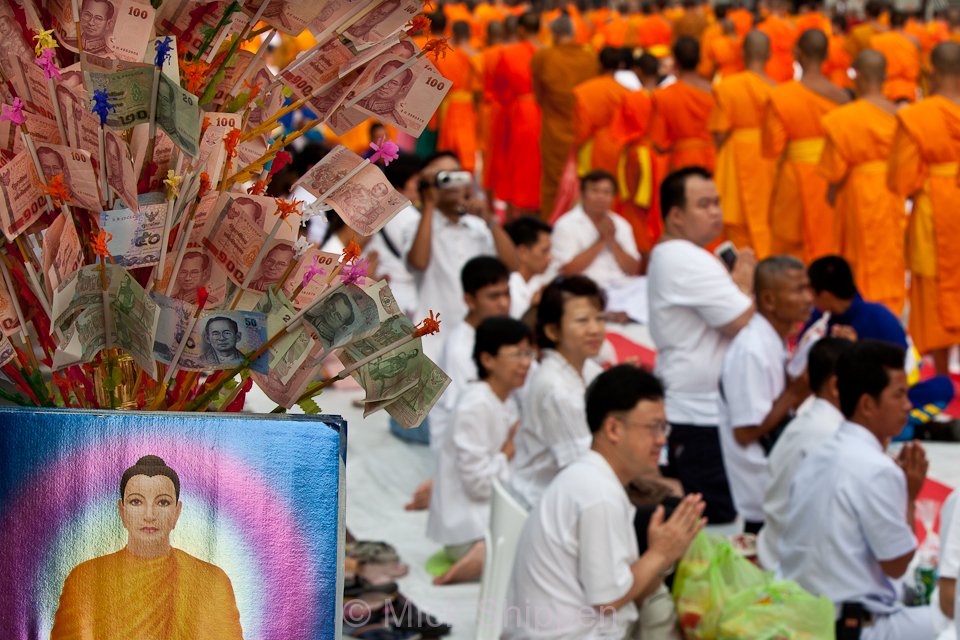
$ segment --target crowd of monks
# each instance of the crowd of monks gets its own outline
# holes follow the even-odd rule
[[[759,257],[786,253],[808,261],[836,252],[850,260],[863,295],[902,315],[909,301],[909,325],[914,344],[946,373],[948,348],[960,343],[960,250],[960,218],[950,207],[960,201],[960,9],[952,8],[930,20],[901,13],[876,0],[869,0],[860,16],[829,15],[813,0],[792,6],[782,0],[769,0],[751,13],[738,3],[709,5],[686,0],[681,7],[650,2],[634,8],[592,8],[572,4],[533,11],[524,6],[445,4],[432,15],[434,33],[448,32],[452,49],[436,64],[453,85],[436,119],[437,147],[457,152],[465,168],[482,171],[482,183],[490,198],[507,203],[507,215],[538,214],[549,220],[572,207],[577,196],[577,177],[601,168],[619,181],[618,212],[632,224],[640,251],[648,253],[662,229],[657,199],[659,181],[671,171],[696,164],[715,173],[724,213],[725,236],[739,248],[751,247]],[[621,75],[632,70],[634,86]]]

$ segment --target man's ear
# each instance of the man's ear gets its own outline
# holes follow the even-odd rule
[[[557,324],[545,324],[543,328],[546,337],[555,343],[559,343],[561,335]]]

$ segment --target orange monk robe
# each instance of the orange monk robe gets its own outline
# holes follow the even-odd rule
[[[897,124],[895,115],[866,100],[858,100],[831,111],[822,120],[827,141],[820,161],[820,171],[830,184],[839,185],[836,197],[834,230],[837,251],[851,264],[859,290],[866,299],[883,303],[898,316],[902,313],[906,295],[905,281],[904,240],[906,221],[904,197],[889,190],[887,186],[887,164]]]
[[[50,636],[51,640],[117,640],[156,638],[167,640],[240,640],[243,635],[234,592],[229,578],[223,570],[177,549],[160,558],[141,558],[123,549],[117,552],[81,563],[72,570],[65,581]]]
[[[654,91],[654,114],[652,118],[650,136],[655,145],[661,149],[669,152],[669,171],[691,166],[702,166],[713,172],[716,156],[713,138],[708,128],[708,121],[715,104],[712,93],[702,90],[683,81],[678,81],[671,85]]]
[[[593,170],[600,169],[616,175],[621,145],[612,133],[611,124],[623,98],[628,91],[610,75],[603,75],[578,84],[573,91],[575,103],[574,118],[575,141],[578,151],[578,171],[581,176]]]
[[[728,11],[727,17],[734,23],[738,36],[742,38],[753,28],[754,18],[753,14],[748,10],[742,7]]]
[[[437,148],[454,152],[459,159],[464,170],[473,172],[476,166],[477,142],[477,112],[475,106],[475,90],[477,86],[478,72],[469,54],[462,47],[451,47],[444,56],[440,56],[436,59],[435,64],[440,73],[451,82],[451,88],[438,109],[439,118]]]
[[[870,46],[884,55],[886,62],[886,80],[883,86],[883,93],[888,99],[893,101],[906,100],[910,102],[915,102],[917,97],[918,85],[921,68],[921,51],[917,43],[898,31],[888,31],[874,36],[870,42]]]
[[[920,353],[926,353],[960,343],[960,254],[956,247],[960,234],[960,216],[956,216],[956,206],[960,199],[960,186],[957,179],[957,167],[960,160],[960,105],[940,96],[934,96],[897,111],[898,126],[891,151],[887,177],[890,188],[899,195],[913,198],[913,207],[908,226],[906,256],[911,275],[909,332]]]
[[[479,127],[480,143],[483,149],[483,186],[486,191],[495,192],[502,177],[506,151],[506,122],[502,107],[496,98],[495,83],[496,69],[505,45],[497,44],[486,48],[481,52],[482,98],[479,119]]]
[[[612,14],[612,10],[607,7],[601,7],[587,12],[587,18],[588,22],[591,26],[594,33],[600,30],[602,26]]]
[[[540,154],[542,166],[541,179],[541,215],[546,218],[552,214],[560,179],[569,156],[575,145],[574,114],[575,110],[574,87],[584,81],[594,77],[598,72],[597,55],[584,46],[571,43],[541,49],[534,55],[531,63],[534,94],[541,110],[541,123]]]
[[[574,26],[574,40],[576,44],[584,45],[589,43],[592,33],[591,26],[575,5],[571,3],[566,8],[569,16]]]
[[[807,88],[799,81],[791,81],[775,88],[772,92],[765,112],[761,136],[764,157],[780,160],[771,203],[772,252],[789,254],[808,262],[833,252],[833,212],[827,201],[828,182],[818,171],[819,160],[825,141],[821,118],[839,105]]]
[[[797,33],[793,25],[788,21],[775,15],[771,15],[759,25],[758,29],[767,35],[770,41],[771,56],[765,68],[766,75],[776,82],[786,82],[794,78],[794,59],[793,50],[797,37]]]
[[[701,74],[711,79],[715,76],[726,78],[743,70],[742,47],[741,40],[736,36],[721,35],[710,40],[703,50],[701,70],[708,72]]]
[[[709,121],[709,131],[728,135],[725,141],[719,149],[715,177],[723,211],[725,236],[739,248],[752,247],[760,260],[771,254],[771,243],[769,215],[771,197],[776,173],[776,161],[763,156],[761,146],[761,126],[766,105],[773,87],[765,78],[751,71],[745,71],[721,80],[714,88],[716,104]]]
[[[849,74],[849,70],[852,64],[852,59],[846,49],[845,40],[845,36],[839,34],[835,34],[829,38],[827,58],[822,67],[822,72],[836,85],[842,88],[852,88],[853,82]]]
[[[465,4],[461,3],[451,3],[443,5],[443,9],[448,21],[448,26],[445,35],[449,37],[452,33],[452,26],[454,22],[461,21],[471,24],[474,20],[473,14]]]
[[[505,12],[499,7],[490,4],[486,2],[482,2],[476,6],[473,13],[472,32],[474,39],[483,42],[487,35],[487,27],[490,22],[502,22],[506,16]]]
[[[541,27],[538,36],[541,43],[545,46],[550,46],[553,42],[552,32],[550,29],[550,25],[553,21],[562,16],[562,11],[559,9],[553,9],[542,13],[541,18]]]
[[[852,59],[856,59],[860,52],[865,49],[870,47],[870,42],[875,35],[882,32],[882,28],[872,22],[866,22],[857,25],[852,28],[848,34],[846,44],[848,52]]]
[[[710,46],[712,40],[723,36],[723,26],[719,23],[712,23],[705,28],[700,38],[700,43],[701,61],[697,71],[701,75],[706,78],[711,79],[713,75],[713,66],[706,54]]]
[[[818,11],[813,11],[797,16],[794,23],[798,37],[808,30],[814,29],[818,29],[824,32],[828,37],[832,35],[832,23],[824,14]]]
[[[617,11],[613,11],[605,22],[598,27],[591,41],[595,50],[599,50],[607,46],[620,48],[624,46],[629,28],[627,20]]]
[[[672,23],[675,23],[685,15],[686,11],[682,6],[669,6],[663,9],[662,14],[665,19]]]
[[[637,40],[640,47],[647,49],[657,45],[664,46],[670,46],[672,39],[672,24],[660,14],[652,14],[647,16],[637,27]]]
[[[531,61],[538,48],[528,40],[505,46],[494,71],[494,91],[502,108],[506,125],[506,152],[504,158],[503,176],[496,197],[519,209],[530,210],[540,210],[540,181],[541,177],[540,146],[541,118],[540,111],[533,94],[531,72]]]
[[[914,18],[909,18],[904,27],[904,33],[914,38],[920,44],[922,53],[927,57],[936,43],[933,33],[928,28],[923,22],[919,21]]]
[[[683,15],[673,22],[673,33],[675,39],[684,36],[688,36],[693,38],[699,40],[708,26],[709,22],[707,17],[701,10],[693,9],[685,12]]]
[[[611,125],[613,136],[622,147],[616,174],[619,187],[618,191],[621,203],[620,214],[630,222],[639,251],[646,254],[650,251],[662,232],[662,224],[658,211],[658,198],[655,162],[655,155],[648,135],[651,115],[653,111],[652,94],[644,89],[625,93]]]

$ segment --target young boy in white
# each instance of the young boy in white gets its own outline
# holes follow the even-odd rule
[[[508,465],[513,455],[513,438],[519,415],[512,393],[522,387],[534,356],[529,329],[522,322],[506,317],[485,319],[477,328],[473,355],[480,380],[467,385],[459,400],[439,451],[438,469],[431,498],[427,528],[428,537],[445,546],[446,552],[458,561],[446,573],[435,580],[435,585],[477,579],[481,573],[484,555],[483,534],[489,522],[491,490],[494,478],[506,483],[510,475]]]
[[[587,391],[586,406],[587,421],[593,436],[591,449],[554,479],[527,521],[519,542],[504,615],[505,625],[503,640],[548,638],[552,639],[625,638],[638,619],[638,604],[659,588],[663,576],[686,550],[691,540],[704,526],[702,498],[698,495],[687,496],[665,523],[662,506],[653,514],[648,531],[648,550],[640,556],[634,529],[635,510],[626,494],[625,485],[656,468],[660,451],[665,444],[668,428],[664,414],[662,385],[654,376],[633,365],[619,365],[599,375]]]

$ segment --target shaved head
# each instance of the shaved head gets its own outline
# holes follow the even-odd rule
[[[504,38],[504,26],[502,22],[493,20],[487,24],[487,40],[488,44],[498,43]]]
[[[768,36],[764,33],[758,30],[751,30],[744,39],[743,46],[743,56],[745,61],[766,62],[770,57],[770,41]]]
[[[824,32],[818,29],[809,29],[802,34],[798,40],[797,46],[801,54],[810,61],[822,61],[826,59],[828,48],[828,40]]]
[[[880,52],[872,49],[865,49],[859,54],[854,62],[853,66],[856,71],[858,79],[870,84],[881,84],[886,78],[886,59]]]
[[[960,76],[960,44],[949,41],[938,44],[933,50],[931,56],[931,62],[935,73],[940,76]]]
[[[554,38],[558,40],[565,38],[569,38],[574,36],[574,24],[570,17],[566,15],[562,15],[551,22],[549,26]]]
[[[771,291],[777,291],[782,286],[783,278],[790,272],[796,271],[805,272],[805,267],[803,262],[791,256],[781,255],[766,258],[757,265],[755,273],[755,283],[754,292],[755,298],[759,300],[764,292]]]

